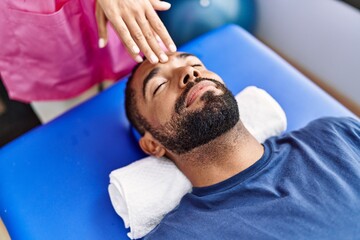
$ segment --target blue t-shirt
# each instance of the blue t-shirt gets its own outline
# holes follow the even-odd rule
[[[224,181],[208,187],[194,188],[192,192],[184,196],[178,207],[166,215],[159,225],[143,239],[170,240],[233,239],[360,239],[360,125],[358,121],[348,118],[323,118],[312,122],[303,129],[289,133],[283,136],[270,138],[264,144],[265,152],[261,159],[247,169]]]

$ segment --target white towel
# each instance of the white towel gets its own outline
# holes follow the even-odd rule
[[[247,129],[258,141],[262,143],[268,138],[279,135],[286,129],[287,125],[287,121],[285,113],[281,107],[274,98],[269,95],[265,90],[258,88],[254,86],[251,86],[246,88],[236,95],[236,99],[239,107],[240,118],[244,125]]]
[[[142,238],[160,223],[161,220],[164,216],[178,205],[181,199],[186,193],[190,192],[192,187],[190,182],[170,160],[163,158],[160,159],[150,156],[135,162],[125,167],[112,171],[110,175],[110,184],[108,189],[113,207],[119,216],[123,219],[126,228],[130,227],[129,238],[133,239]],[[235,96],[239,106],[240,117],[245,126],[249,131],[260,142],[264,142],[267,138],[281,134],[286,128],[287,124],[286,115],[278,103],[265,91],[256,87],[251,86],[246,88]]]
[[[185,194],[191,190],[191,183],[177,168],[170,160],[163,158],[148,157],[135,162],[125,167],[113,171],[110,175],[110,184],[108,188],[112,204],[117,214],[121,216],[125,224],[126,228],[130,227],[129,238],[134,239],[140,238],[144,236],[149,232],[160,222],[164,215],[177,206],[180,200]]]

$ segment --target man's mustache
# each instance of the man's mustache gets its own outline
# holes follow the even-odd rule
[[[180,114],[186,106],[186,103],[185,103],[187,96],[189,93],[192,87],[193,87],[200,82],[205,80],[210,81],[215,83],[217,88],[225,88],[225,86],[220,82],[214,79],[210,78],[204,78],[200,77],[198,78],[197,78],[192,82],[187,83],[187,84],[183,92],[177,100],[175,106],[175,112],[178,114]]]

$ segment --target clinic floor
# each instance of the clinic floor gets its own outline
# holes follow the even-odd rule
[[[37,117],[32,110],[30,105],[22,103],[17,101],[13,101],[9,99],[4,86],[0,79],[0,148],[7,143],[31,129],[40,124],[40,122]]]

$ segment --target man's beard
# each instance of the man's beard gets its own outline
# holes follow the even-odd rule
[[[213,79],[203,78],[199,78],[192,82],[188,83],[184,91],[175,104],[175,112],[170,121],[160,127],[149,129],[150,133],[162,144],[169,150],[177,154],[184,154],[215,139],[228,131],[236,125],[239,120],[239,113],[237,103],[232,93],[221,83]],[[216,88],[221,90],[225,93],[221,95],[216,95],[211,91],[204,93],[201,99],[204,103],[204,107],[203,108],[190,112],[186,112],[185,103],[187,95],[192,87],[197,83],[205,80],[211,81],[216,84]]]

